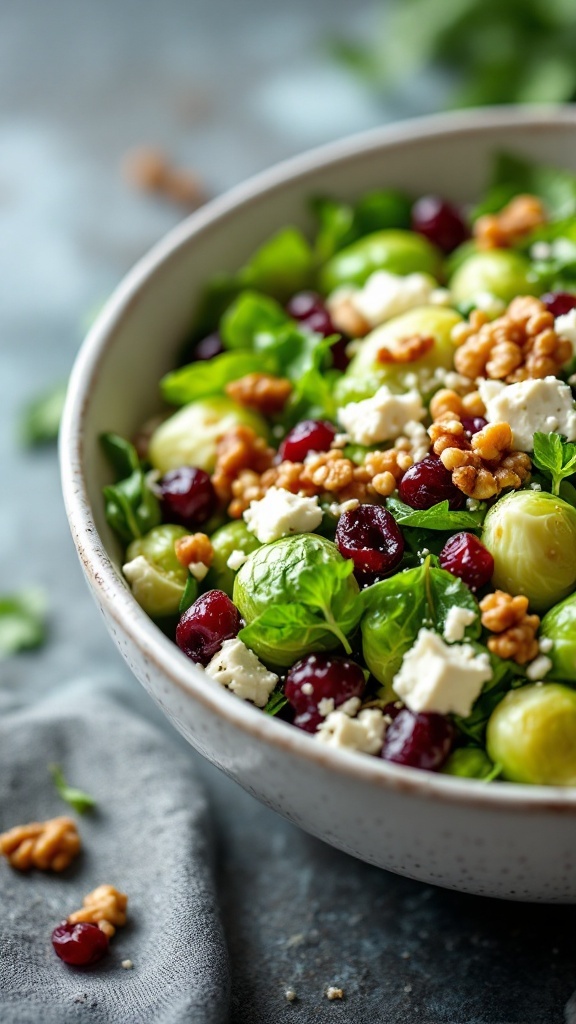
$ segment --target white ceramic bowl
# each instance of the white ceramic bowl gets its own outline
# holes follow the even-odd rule
[[[158,408],[158,380],[175,362],[177,350],[188,328],[199,288],[215,271],[234,269],[274,230],[289,222],[307,228],[307,198],[320,192],[350,199],[369,189],[392,185],[412,193],[437,192],[458,201],[474,200],[486,185],[492,152],[505,148],[576,171],[576,113],[573,109],[505,108],[410,121],[349,139],[288,162],[247,182],[188,218],[141,260],[112,296],[84,344],[73,371],[61,432],[63,488],[71,529],[88,582],[116,644],[136,676],[180,732],[200,752],[258,798],[311,833],[365,861],[414,878],[468,892],[524,900],[576,902],[576,790],[502,784],[490,785],[398,767],[374,757],[325,748],[302,731],[269,717],[212,682],[167,639],[135,602],[119,574],[120,550],[104,519],[101,486],[110,478],[97,442],[100,432],[112,430],[128,436]]]

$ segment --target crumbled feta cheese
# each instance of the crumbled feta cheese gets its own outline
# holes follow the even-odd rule
[[[453,370],[447,370],[444,377],[444,384],[446,388],[457,391],[460,388],[468,390],[470,386],[470,379]]]
[[[414,420],[406,423],[403,429],[403,435],[407,440],[409,444],[409,452],[414,462],[420,462],[429,455],[430,441],[427,430],[421,422]]]
[[[451,306],[451,294],[448,288],[437,287],[431,292],[429,298],[429,304],[437,306]]]
[[[200,562],[193,562],[188,564],[188,569],[191,575],[199,582],[203,580],[209,571],[209,567],[203,562],[199,561]]]
[[[234,549],[227,560],[227,567],[236,572],[246,562],[248,555],[240,549]]]
[[[475,511],[479,508],[481,503],[478,499],[472,498],[466,498],[466,506],[469,511]]]
[[[348,511],[352,511],[359,507],[360,503],[358,499],[349,499],[341,503],[334,502],[329,505],[328,510],[332,516],[337,517]]]
[[[539,640],[539,650],[543,653],[548,653],[553,649],[554,643],[552,639],[547,637],[541,637]]]
[[[572,348],[572,359],[576,353],[576,309],[572,309],[567,313],[555,318],[554,328],[558,335],[564,339],[570,341]]]
[[[357,444],[368,445],[396,438],[410,422],[423,419],[426,413],[420,394],[417,390],[411,390],[403,394],[393,394],[386,385],[382,385],[371,398],[347,404],[338,411],[338,419],[350,436],[353,442]]]
[[[540,483],[536,482],[532,482],[529,486],[532,490],[537,492],[542,490],[542,486]]]
[[[251,701],[259,707],[265,706],[271,693],[278,681],[278,676],[268,670],[260,661],[253,651],[238,638],[223,641],[221,650],[211,660],[205,670],[210,677],[233,692],[242,699]]]
[[[335,710],[334,698],[324,698],[319,701],[318,706],[318,712],[321,716],[325,718]]]
[[[549,243],[541,240],[534,243],[530,248],[529,252],[531,260],[545,260],[550,258],[553,252],[552,247]]]
[[[357,713],[361,705],[361,700],[357,697],[351,697],[340,705],[339,706],[338,710],[350,717],[354,717]]]
[[[345,433],[337,433],[334,437],[331,446],[333,448],[342,448],[346,447],[350,440],[349,436]]]
[[[552,667],[552,660],[544,654],[541,654],[534,659],[526,668],[526,677],[532,681],[537,681],[542,680]]]
[[[122,961],[121,962],[121,967],[124,969],[128,970],[133,968],[133,963],[130,959],[126,959]]]
[[[431,276],[421,273],[414,273],[403,276],[394,274],[380,269],[371,274],[361,289],[339,289],[328,298],[328,310],[335,309],[345,297],[372,328],[412,309],[430,304],[432,295],[437,289],[436,283]]]
[[[331,712],[319,726],[315,735],[316,739],[327,745],[373,754],[379,753],[382,747],[386,725],[382,711],[378,709],[366,709],[360,712],[357,717],[352,718],[340,709]]]
[[[329,986],[326,991],[326,996],[328,1000],[332,1001],[337,999],[340,1000],[344,998],[344,991],[342,988],[331,986]]]
[[[254,534],[261,543],[267,543],[292,534],[311,532],[319,526],[323,515],[317,496],[305,497],[280,488],[270,487],[263,498],[258,501],[252,501],[243,514],[248,530]]]
[[[417,713],[422,712],[453,713],[467,717],[485,682],[493,676],[489,657],[486,653],[477,654],[471,644],[447,645],[438,634],[426,628],[421,628],[414,646],[404,655],[402,664],[392,683],[393,688],[410,710]]]
[[[477,309],[485,313],[491,318],[496,318],[505,310],[505,303],[499,298],[492,293],[486,291],[478,293],[474,296],[474,304]]]
[[[473,610],[457,606],[452,606],[449,610],[445,621],[443,633],[444,639],[450,643],[457,642],[464,639],[466,628],[476,619],[477,615]]]
[[[480,396],[486,407],[486,418],[489,423],[506,422],[512,427],[514,449],[528,452],[533,451],[533,436],[536,431],[562,433],[570,441],[576,440],[576,411],[570,387],[552,375],[541,379],[531,379],[508,385],[496,381],[484,380],[479,383]]]
[[[313,695],[314,691],[313,683],[307,682],[302,685],[301,690],[304,695],[309,696]]]

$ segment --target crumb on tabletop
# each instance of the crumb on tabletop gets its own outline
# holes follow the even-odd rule
[[[121,962],[121,967],[126,970],[128,970],[133,969],[134,965],[132,961],[130,959],[126,959]]]
[[[294,988],[290,987],[285,990],[284,995],[286,1001],[290,1002],[294,1002],[297,998],[297,994]]]
[[[60,872],[67,868],[80,851],[81,842],[75,822],[71,818],[63,816],[43,822],[33,822],[15,827],[0,835],[0,851],[15,869],[25,871],[35,867],[40,870]]]
[[[331,1001],[338,1000],[342,1000],[345,994],[343,988],[333,986],[329,986],[326,990],[326,995],[327,999]]]
[[[124,178],[133,187],[145,192],[161,195],[177,204],[191,208],[195,208],[205,202],[207,197],[201,182],[194,172],[181,169],[175,166],[161,149],[149,146],[142,146],[128,151],[123,157],[121,167]]]

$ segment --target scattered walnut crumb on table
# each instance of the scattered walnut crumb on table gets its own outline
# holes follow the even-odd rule
[[[127,151],[122,160],[122,172],[126,181],[134,187],[142,191],[163,196],[173,202],[193,210],[207,201],[207,196],[202,183],[194,172],[181,169],[175,166],[161,149],[149,146],[143,146]]]
[[[103,884],[85,896],[83,902],[83,908],[67,916],[67,923],[72,924],[79,922],[87,922],[95,924],[110,938],[115,934],[116,928],[125,925],[127,916],[126,912],[128,897],[109,884]]]
[[[326,995],[327,999],[331,1001],[338,1000],[342,1000],[345,994],[343,988],[333,986],[329,986],[326,990]]]
[[[67,868],[80,851],[81,843],[75,822],[69,817],[58,817],[44,822],[33,822],[15,827],[0,835],[0,851],[14,868],[21,871],[27,871],[33,867],[40,870],[60,872]]]
[[[291,987],[290,987],[285,990],[284,995],[286,1001],[290,1002],[294,1002],[297,998],[297,994],[295,990]]]

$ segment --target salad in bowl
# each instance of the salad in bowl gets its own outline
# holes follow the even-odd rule
[[[353,204],[326,197],[312,199],[318,229],[310,239],[290,224],[276,233],[238,271],[209,280],[179,365],[159,381],[158,414],[129,439],[108,432],[100,440],[118,479],[104,488],[106,518],[124,546],[123,575],[136,600],[193,662],[205,668],[205,686],[222,686],[315,741],[412,767],[496,783],[500,780],[540,785],[576,786],[576,403],[576,179],[570,174],[500,153],[492,183],[476,207],[462,209],[443,196],[411,196],[389,189],[368,192]]]

